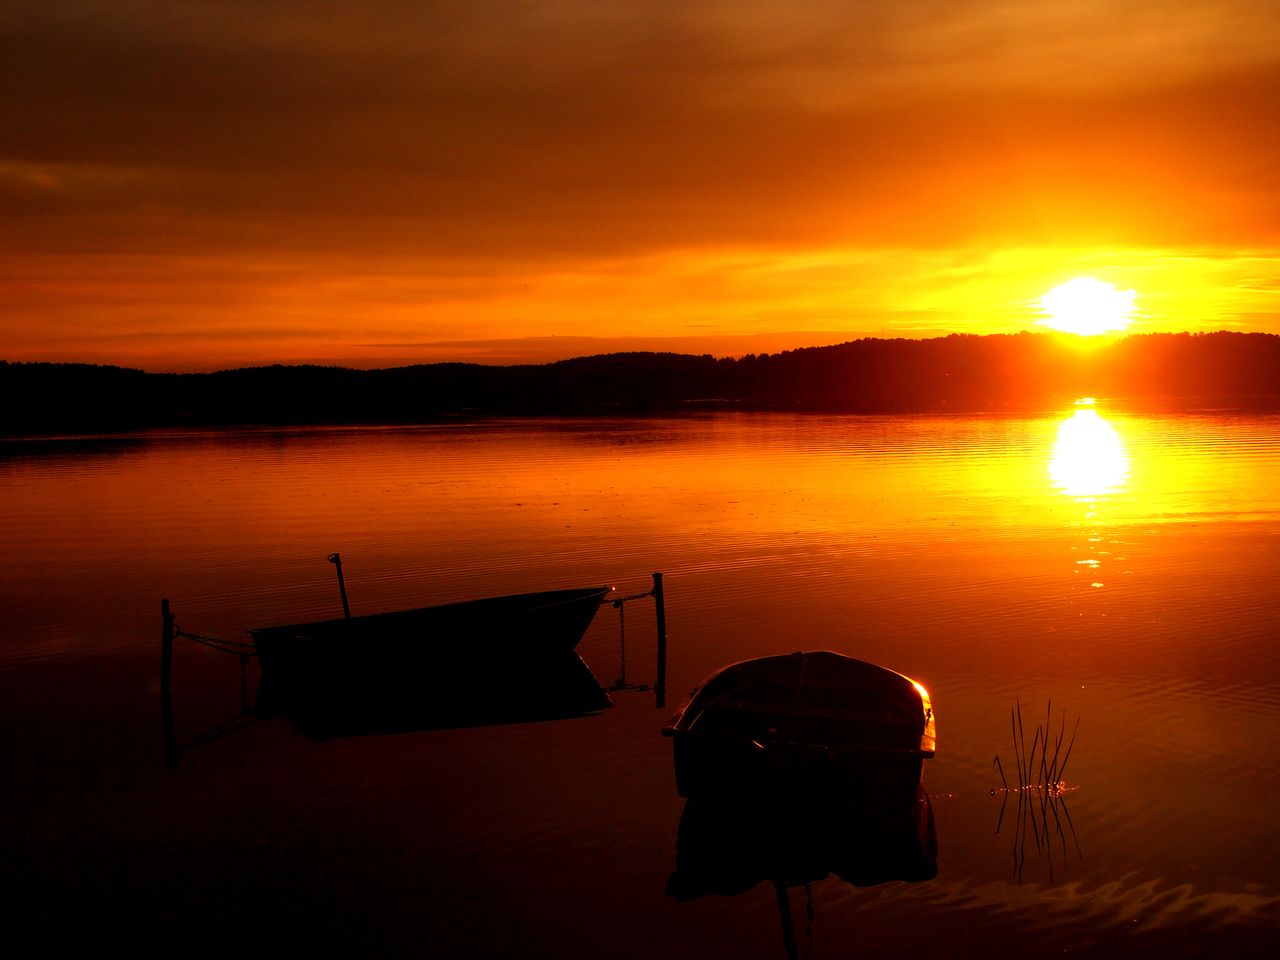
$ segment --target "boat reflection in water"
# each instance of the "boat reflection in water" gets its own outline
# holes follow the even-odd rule
[[[677,786],[687,802],[678,827],[675,871],[668,881],[667,893],[678,901],[742,893],[767,880],[775,887],[787,956],[798,955],[787,888],[807,885],[833,874],[852,885],[867,886],[893,881],[918,882],[934,878],[937,870],[937,842],[932,807],[921,781],[922,761],[935,753],[935,722],[929,695],[919,683],[889,670],[828,651],[762,658],[732,665],[713,674],[688,700],[663,733],[673,738]]]
[[[937,842],[932,805],[922,786],[911,801],[894,805],[836,792],[820,795],[690,799],[686,804],[677,830],[676,870],[669,879],[666,893],[681,902],[709,895],[738,895],[767,880],[787,888],[819,881],[832,874],[853,885],[868,886],[894,881],[918,882],[934,878],[937,871]]]

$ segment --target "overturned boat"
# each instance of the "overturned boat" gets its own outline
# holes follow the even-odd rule
[[[909,806],[917,797],[924,760],[935,756],[936,742],[935,720],[929,693],[915,680],[880,666],[829,651],[813,651],[753,659],[726,666],[709,677],[689,698],[662,733],[672,738],[677,790],[686,798],[741,796],[763,793],[797,793],[836,798],[847,804]]]
[[[308,734],[329,735],[572,715],[608,706],[610,699],[574,650],[612,588],[604,586],[514,594],[393,612],[249,629],[263,672],[257,707],[258,715],[291,719]]]

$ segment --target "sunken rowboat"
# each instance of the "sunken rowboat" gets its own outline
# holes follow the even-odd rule
[[[662,733],[672,738],[677,789],[682,797],[695,798],[782,792],[838,796],[848,800],[896,805],[913,803],[920,785],[924,760],[934,755],[936,744],[935,722],[930,696],[922,685],[892,670],[833,652],[816,651],[753,659],[723,667],[696,689]]]
[[[573,714],[609,706],[609,699],[574,649],[612,588],[607,586],[556,590],[494,597],[401,611],[250,629],[262,670],[257,713],[288,718],[308,732],[329,735]]]

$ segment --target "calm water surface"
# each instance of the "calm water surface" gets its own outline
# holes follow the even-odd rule
[[[801,951],[812,957],[1019,956],[1031,951],[1112,956],[1271,956],[1280,941],[1280,676],[1274,647],[1280,632],[1280,416],[1224,413],[1132,415],[1098,406],[1033,417],[854,417],[725,415],[663,420],[497,422],[411,428],[158,433],[80,440],[0,441],[0,684],[4,900],[19,931],[52,949],[120,945],[213,954],[311,945],[349,952],[455,957],[784,957],[774,890],[676,903],[665,895],[681,810],[652,692],[617,693],[613,710],[576,720],[310,742],[281,721],[255,722],[187,750],[177,771],[164,769],[158,703],[159,598],[168,596],[184,629],[241,640],[247,627],[340,614],[328,552],[342,551],[354,613],[549,587],[613,583],[623,595],[646,591],[652,570],[666,574],[670,707],[711,670],[736,659],[801,649],[830,649],[882,663],[924,682],[939,714],[939,755],[925,767],[940,842],[937,879],[858,888],[832,877],[791,893]],[[174,685],[180,737],[189,739],[237,713],[242,685],[236,659],[184,644],[177,649]],[[1037,725],[1077,731],[1060,797],[1035,797],[1022,816],[999,771],[1015,779],[1011,716],[1020,704],[1028,741]],[[655,662],[652,604],[626,606],[627,679],[652,681]],[[603,608],[579,650],[604,683],[621,673],[618,613]],[[484,676],[456,678],[484,697]]]

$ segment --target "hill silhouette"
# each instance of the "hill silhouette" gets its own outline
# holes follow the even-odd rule
[[[617,353],[536,365],[492,366],[452,362],[366,371],[337,367],[275,365],[198,374],[151,373],[119,367],[77,364],[0,362],[0,432],[11,434],[109,431],[150,427],[276,424],[423,422],[460,416],[646,414],[726,405],[744,409],[871,412],[964,411],[1039,409],[1086,395],[1117,398],[1175,400],[1197,398],[1272,402],[1280,400],[1280,335],[1219,332],[1203,334],[1146,334],[1086,348],[1053,334],[957,335],[925,340],[864,339],[837,345],[734,358],[661,353]]]

